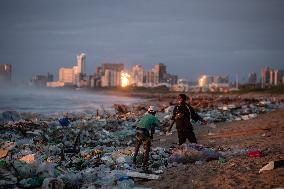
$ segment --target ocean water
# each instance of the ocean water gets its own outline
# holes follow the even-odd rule
[[[45,89],[25,88],[15,89],[0,89],[0,112],[10,110],[21,112],[29,112],[45,114],[51,114],[67,112],[77,113],[80,112],[94,112],[98,109],[111,109],[112,105],[116,103],[129,105],[137,102],[141,102],[143,99],[128,97],[116,96],[104,95],[100,93],[90,92],[79,90],[80,91],[72,90]]]

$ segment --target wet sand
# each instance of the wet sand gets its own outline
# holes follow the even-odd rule
[[[284,159],[284,109],[260,115],[255,119],[244,121],[239,121],[228,123],[222,123],[216,124],[216,128],[212,128],[207,126],[195,126],[195,132],[199,143],[207,147],[211,147],[218,148],[225,151],[229,149],[258,149],[262,151],[263,157],[248,157],[246,153],[240,154],[232,157],[226,158],[226,163],[220,163],[216,160],[204,163],[200,165],[194,164],[188,164],[167,169],[159,180],[147,181],[141,181],[136,182],[139,186],[155,188],[175,189],[196,188],[222,188],[226,189],[231,188],[275,188],[284,187],[284,168],[280,168],[259,173],[259,169],[265,165],[270,161]],[[171,136],[160,136],[156,135],[153,147],[161,146],[162,147],[169,147],[177,144],[177,134],[175,131]],[[166,138],[166,141],[161,142],[159,138]]]

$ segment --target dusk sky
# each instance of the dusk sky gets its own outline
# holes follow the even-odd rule
[[[241,80],[246,79],[248,72],[254,71],[259,74],[261,68],[265,66],[284,68],[284,0],[278,0],[75,0],[0,0],[0,64],[13,64],[13,79],[17,81],[28,81],[34,74],[45,74],[50,71],[57,77],[59,67],[70,67],[75,64],[76,54],[82,52],[86,53],[87,74],[91,74],[102,62],[123,63],[129,68],[133,65],[141,64],[145,69],[149,69],[159,62],[166,64],[169,73],[176,74],[191,80],[196,80],[200,74],[213,74],[230,75],[232,79],[237,72],[240,76]]]

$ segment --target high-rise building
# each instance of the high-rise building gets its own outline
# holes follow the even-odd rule
[[[155,65],[152,71],[154,72],[154,83],[156,84],[163,83],[167,84],[165,83],[172,85],[177,84],[178,78],[178,76],[176,75],[174,75],[167,73],[166,65],[162,64],[164,63],[160,63]]]
[[[157,80],[155,72],[152,70],[148,71],[147,71],[145,75],[146,80],[146,84],[149,86],[155,86],[157,84]]]
[[[248,76],[248,83],[251,84],[256,84],[257,82],[257,76],[255,72],[250,72]]]
[[[268,85],[269,85],[271,76],[270,71],[271,69],[268,67],[266,67],[262,69],[261,72],[261,84],[262,88],[263,88]]]
[[[284,84],[283,81],[284,74],[284,70],[275,69],[274,72],[274,85],[276,86],[282,84]]]
[[[97,69],[97,73],[95,73],[99,76],[97,77],[101,77],[101,86],[104,87],[117,87],[121,85],[121,74],[124,69],[124,64],[107,63],[103,63],[102,66]]]
[[[74,70],[73,68],[60,68],[59,71],[59,82],[63,82],[67,84],[73,84],[75,79]]]
[[[102,75],[101,82],[101,86],[104,87],[117,87],[121,85],[121,72],[119,71],[108,69],[106,69],[103,76]]]
[[[143,86],[144,80],[144,70],[142,66],[140,65],[136,65],[132,67],[132,71],[131,76],[132,80],[132,84],[139,86]]]
[[[160,64],[156,64],[154,67],[153,72],[154,72],[156,76],[154,77],[158,77],[155,79],[157,80],[156,83],[161,83],[166,82],[165,80],[167,79],[165,78],[167,73],[166,68],[166,66],[162,63],[158,63]]]
[[[130,72],[124,71],[124,64],[103,63],[102,66],[97,68],[95,75],[96,80],[93,81],[93,86],[98,86],[97,84],[101,83],[101,87],[109,87],[124,86],[125,83],[138,86],[158,86],[159,84],[172,85],[177,83],[178,77],[175,75],[168,74],[166,71],[166,67],[163,63],[156,64],[150,71],[145,71],[141,65],[136,65],[132,67]],[[99,81],[101,77],[101,82]]]
[[[121,72],[123,69],[124,71],[124,64],[119,63],[121,64],[109,63],[103,63],[102,66],[102,70],[104,74],[105,70],[113,70]]]
[[[79,53],[81,54],[77,55],[77,65],[76,63],[77,68],[75,74],[84,74],[85,72],[85,67],[86,55],[83,53]]]
[[[153,77],[154,81],[153,79],[153,84],[156,85],[157,85],[161,82],[163,82],[163,80],[160,81],[159,77],[160,79],[160,74],[158,69],[156,68],[159,68],[155,66],[152,70],[153,74],[154,74]]]
[[[68,85],[74,85],[78,87],[83,87],[89,84],[90,84],[89,78],[86,78],[85,69],[86,55],[83,53],[81,53],[76,56],[76,65],[71,68],[60,68],[59,71],[59,80],[55,82],[50,82],[53,80],[53,76],[48,74],[47,78],[48,78],[47,86],[50,87],[62,87]]]
[[[282,84],[284,84],[283,82],[284,70],[276,69],[271,69],[268,67],[266,67],[261,70],[261,84],[262,88],[267,87],[265,86],[270,86],[274,85],[276,86]]]
[[[80,87],[81,81],[85,80],[85,67],[86,55],[84,53],[80,53],[77,57],[76,66],[73,67],[74,73],[74,77],[73,84],[77,86],[78,87]]]
[[[274,85],[274,78],[275,78],[274,74],[274,70],[272,68],[269,72],[269,83],[271,86]]]
[[[11,81],[12,77],[12,65],[10,64],[0,64],[0,83],[4,84]]]

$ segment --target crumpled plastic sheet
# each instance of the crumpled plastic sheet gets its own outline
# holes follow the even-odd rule
[[[202,145],[196,144],[184,144],[180,146],[173,149],[172,152],[171,156],[169,158],[169,163],[181,163],[185,164],[186,163],[193,163],[197,161],[207,161],[220,159],[218,158],[223,156],[217,151],[213,149],[204,147]]]

